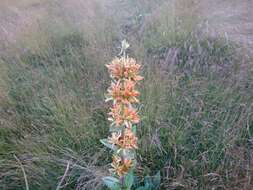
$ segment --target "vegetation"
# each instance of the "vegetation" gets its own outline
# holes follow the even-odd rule
[[[192,22],[187,16],[174,14],[173,18],[166,10],[158,7],[151,9],[154,5],[148,1],[134,2],[128,3],[133,13],[130,18],[110,16],[95,0],[91,10],[96,9],[98,13],[91,18],[93,22],[83,21],[86,27],[81,27],[68,16],[62,14],[60,19],[54,15],[55,20],[42,20],[43,30],[13,44],[8,44],[8,49],[0,52],[0,158],[0,189],[25,189],[27,185],[31,190],[60,189],[105,189],[101,179],[108,174],[108,165],[111,161],[111,154],[99,141],[109,134],[108,112],[110,107],[104,100],[106,90],[110,81],[105,64],[117,55],[120,42],[124,37],[130,41],[131,47],[127,53],[135,58],[143,65],[141,74],[146,79],[141,82],[139,115],[141,121],[137,130],[138,141],[136,175],[141,186],[153,180],[152,176],[161,171],[161,189],[251,189],[253,185],[252,179],[253,95],[251,60],[242,52],[237,52],[237,45],[220,37],[210,37]],[[119,3],[115,5],[122,14],[126,4]],[[190,18],[195,21],[194,14]],[[57,9],[61,10],[60,4]]]

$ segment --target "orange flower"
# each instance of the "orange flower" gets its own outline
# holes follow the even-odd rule
[[[135,109],[127,106],[118,104],[114,104],[111,109],[111,112],[109,112],[109,115],[112,116],[107,119],[110,121],[111,121],[115,122],[116,126],[120,126],[120,125],[124,124],[129,128],[131,127],[132,123],[136,123],[135,124],[139,123],[140,120],[137,111]]]
[[[123,98],[123,103],[127,104],[132,103],[137,103],[140,101],[136,98],[141,94],[136,90],[134,89],[136,84],[136,83],[130,80],[125,80],[123,84],[124,87],[123,90],[122,94]]]
[[[116,126],[120,126],[123,122],[123,119],[121,113],[121,106],[118,104],[114,104],[111,109],[111,112],[109,112],[109,115],[112,116],[107,119],[110,121],[115,122]]]
[[[111,99],[118,103],[123,103],[125,104],[136,103],[140,101],[137,98],[140,94],[135,88],[136,83],[130,80],[125,80],[123,83],[123,84],[119,81],[116,83],[112,83],[110,88],[108,89],[108,93],[110,98],[106,99],[108,100],[112,100]]]
[[[113,135],[112,136],[108,138],[108,141],[113,144],[116,145],[120,145],[120,143],[121,133],[119,132],[115,132],[111,134]]]
[[[133,165],[133,161],[130,159],[123,159],[118,156],[113,155],[115,156],[113,156],[113,161],[111,165],[113,167],[112,170],[114,172],[119,176],[121,177],[122,176],[126,174],[127,174],[127,173],[132,166]]]
[[[137,138],[131,130],[132,129],[125,129],[123,136],[119,139],[121,148],[126,149],[135,149],[139,148],[137,146]]]
[[[139,75],[138,75],[141,65],[136,63],[135,59],[131,58],[116,58],[108,65],[106,65],[108,69],[111,74],[111,77],[117,79],[121,79],[123,78],[128,79],[134,81],[139,81],[143,79],[144,78]]]
[[[126,58],[124,65],[124,77],[134,81],[139,81],[143,79],[143,77],[139,75],[138,75],[141,65],[136,63],[135,59],[131,58]]]
[[[118,132],[112,133],[112,136],[108,138],[108,141],[113,144],[118,146],[123,149],[135,149],[139,148],[137,146],[137,138],[133,133],[131,130],[132,129],[125,129],[124,133],[121,136],[121,133],[116,133]]]
[[[132,108],[128,107],[125,107],[124,110],[123,114],[124,122],[129,129],[131,127],[131,123],[135,123],[135,124],[139,123],[140,120],[136,110]]]
[[[114,100],[117,102],[123,101],[122,100],[122,92],[121,88],[122,89],[120,81],[116,82],[118,83],[113,83],[112,81],[111,86],[108,90],[108,93],[110,97],[111,98],[107,98],[107,100],[105,101],[113,99]]]
[[[119,79],[123,77],[124,69],[123,59],[116,58],[108,65],[106,65],[106,66],[111,74],[111,77],[114,78]]]

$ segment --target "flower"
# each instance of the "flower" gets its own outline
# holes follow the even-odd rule
[[[110,64],[106,65],[106,66],[111,74],[111,77],[115,79],[126,79],[134,81],[134,82],[142,80],[143,78],[142,76],[138,75],[141,65],[136,63],[135,59],[126,57],[128,58],[115,58]]]
[[[122,89],[120,81],[119,81],[116,83],[112,82],[110,88],[109,87],[108,92],[109,98],[106,99],[106,101],[109,100],[113,100],[117,102],[123,101],[122,100],[122,94],[121,90],[122,92],[121,88]]]
[[[133,122],[135,124],[139,123],[140,120],[137,112],[134,108],[129,107],[125,107],[123,113],[123,118],[124,122],[128,128],[130,128]]]
[[[130,103],[137,103],[140,101],[136,98],[141,94],[136,90],[135,89],[136,82],[134,82],[130,80],[125,80],[123,84],[123,89],[122,96],[124,97],[123,99],[123,103],[127,104]]]
[[[135,59],[131,58],[126,58],[124,66],[124,77],[134,81],[139,81],[143,79],[143,77],[139,75],[138,75],[141,65],[136,63]]]
[[[119,132],[113,132],[111,137],[108,138],[108,142],[109,142],[115,145],[120,145],[120,143],[121,133]]]
[[[112,133],[112,136],[108,138],[108,141],[114,145],[116,145],[120,147],[122,149],[137,149],[137,138],[130,129],[125,129],[124,133],[122,134],[118,132],[116,132]]]
[[[124,65],[122,61],[123,61],[123,59],[115,58],[110,64],[106,65],[106,66],[111,74],[111,77],[114,78],[118,79],[123,78],[124,74],[123,75],[124,71]]]
[[[111,126],[110,130],[112,131],[111,136],[107,137],[107,141],[111,146],[107,146],[114,150],[113,156],[113,160],[111,164],[112,168],[111,171],[121,179],[122,179],[124,183],[124,175],[126,175],[133,166],[135,162],[135,151],[138,147],[137,138],[133,129],[132,125],[140,122],[140,117],[139,119],[138,113],[133,104],[139,103],[138,98],[140,94],[135,88],[138,82],[144,78],[138,74],[142,65],[137,63],[135,59],[127,57],[125,50],[130,46],[126,41],[122,41],[122,49],[121,51],[122,57],[113,59],[110,64],[106,65],[107,68],[110,73],[110,76],[112,80],[111,85],[107,90],[106,101],[112,100],[112,106],[110,109],[108,120],[111,121]]]
[[[108,118],[108,120],[113,122],[117,125],[115,126],[119,126],[123,124],[124,122],[123,118],[121,114],[121,106],[118,104],[114,104],[111,109],[111,113],[110,111],[109,114],[111,117]]]
[[[113,157],[113,161],[111,165],[112,167],[112,171],[116,173],[117,175],[121,177],[122,176],[126,174],[127,174],[127,173],[132,166],[133,165],[133,161],[130,159],[122,159],[121,157],[114,155]]]
[[[131,128],[133,122],[135,124],[139,123],[140,120],[137,112],[134,108],[123,105],[118,104],[114,104],[112,107],[110,113],[109,111],[109,115],[112,116],[108,118],[108,120],[113,122],[118,126],[125,124],[127,126],[125,127]]]
[[[135,149],[139,148],[137,146],[137,138],[131,130],[132,129],[125,129],[123,136],[119,138],[121,148],[126,149]]]
[[[141,94],[135,89],[136,82],[134,82],[130,80],[124,80],[124,81],[122,84],[121,81],[113,82],[108,90],[109,99],[108,97],[107,100],[114,100],[114,102],[119,103],[128,104],[133,103],[137,103],[140,101],[136,98]]]

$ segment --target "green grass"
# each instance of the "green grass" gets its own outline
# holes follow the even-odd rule
[[[10,80],[9,87],[9,95],[12,108],[15,109],[15,117],[18,127],[16,130],[19,135],[17,140],[18,150],[21,150],[20,154],[27,154],[31,159],[44,157],[50,161],[35,162],[31,161],[32,168],[28,172],[28,179],[34,178],[38,166],[42,170],[48,167],[53,167],[52,173],[45,173],[41,183],[45,184],[49,187],[53,188],[58,182],[57,177],[61,176],[62,168],[54,164],[55,161],[50,159],[56,156],[55,160],[66,160],[65,156],[62,156],[63,152],[75,151],[75,154],[81,157],[89,154],[93,154],[95,150],[101,149],[99,142],[100,136],[107,136],[107,128],[106,109],[102,106],[104,99],[104,93],[106,88],[107,74],[103,65],[96,64],[94,60],[88,60],[82,52],[85,48],[85,43],[80,34],[72,34],[58,39],[52,39],[50,47],[39,54],[27,52],[16,60],[10,59],[5,60],[9,65],[9,76]],[[8,180],[8,176],[3,177],[4,183]],[[35,171],[32,169],[36,164]],[[5,137],[4,132],[1,137]],[[41,186],[42,190],[46,186]],[[101,81],[100,77],[104,78]]]
[[[140,109],[141,123],[138,127],[139,144],[138,157],[138,176],[151,175],[161,170],[162,178],[161,189],[201,189],[224,188],[231,189],[252,187],[250,168],[253,132],[252,101],[253,99],[250,86],[252,82],[251,71],[241,72],[239,65],[243,63],[244,57],[236,53],[234,45],[220,38],[214,39],[200,34],[187,25],[188,30],[172,31],[168,29],[168,20],[159,17],[159,22],[150,22],[141,35],[137,37],[133,44],[130,54],[135,54],[137,59],[143,61],[142,73],[145,79],[139,86],[141,94],[141,104]],[[104,102],[104,95],[109,84],[109,77],[104,65],[116,55],[115,44],[119,42],[118,33],[105,33],[103,28],[97,31],[92,31],[98,36],[102,33],[106,36],[89,39],[84,33],[73,30],[56,35],[48,36],[47,42],[35,50],[29,48],[25,51],[15,51],[1,55],[1,63],[6,69],[5,89],[7,96],[0,108],[1,118],[0,139],[0,189],[24,189],[25,181],[20,165],[14,157],[15,154],[21,162],[26,174],[30,189],[55,189],[60,181],[69,161],[70,169],[64,181],[65,189],[102,189],[101,177],[106,175],[110,160],[110,152],[99,143],[99,139],[107,137],[109,132],[107,117],[109,105]],[[164,35],[163,31],[169,32]]]

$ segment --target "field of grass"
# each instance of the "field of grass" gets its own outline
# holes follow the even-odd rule
[[[137,174],[139,178],[161,172],[162,180],[160,189],[208,189],[249,190],[253,188],[253,78],[252,59],[238,51],[238,45],[222,37],[210,37],[204,31],[200,20],[195,13],[195,6],[184,11],[190,1],[179,0],[177,4],[171,4],[161,0],[147,1],[92,1],[83,2],[76,0],[72,2],[66,0],[61,3],[54,1],[45,6],[45,16],[36,22],[36,27],[31,27],[14,42],[7,42],[0,53],[0,190],[18,190],[27,189],[34,190],[57,189],[75,189],[79,190],[104,189],[101,178],[107,174],[112,154],[98,141],[109,134],[107,116],[109,105],[104,102],[106,90],[110,84],[109,75],[105,67],[119,52],[120,41],[126,38],[131,45],[128,53],[142,63],[142,74],[145,78],[139,88],[141,93],[140,102],[141,123],[137,130],[139,141]],[[68,164],[69,168],[61,184],[60,183]]]

